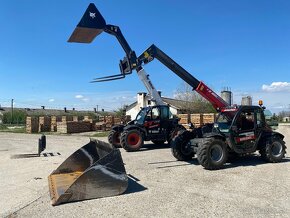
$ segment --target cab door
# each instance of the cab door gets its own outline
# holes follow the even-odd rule
[[[152,108],[148,113],[145,120],[144,126],[146,129],[149,135],[159,135],[161,131],[161,125],[160,114],[161,116],[160,108],[158,107],[152,107]]]
[[[237,114],[237,115],[235,123],[236,130],[232,133],[232,140],[234,143],[237,149],[241,150],[241,152],[250,152],[251,149],[255,147],[257,135],[257,116],[254,109],[246,109],[241,111]]]

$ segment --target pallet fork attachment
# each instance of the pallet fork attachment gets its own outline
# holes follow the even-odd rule
[[[66,159],[55,171],[50,174],[48,178],[51,201],[53,206],[69,202],[106,197],[118,195],[123,193],[126,191],[128,184],[128,179],[122,158],[119,149],[113,148],[110,144],[97,140],[91,140],[90,142],[79,149]]]

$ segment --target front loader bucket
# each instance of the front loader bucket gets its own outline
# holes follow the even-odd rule
[[[93,3],[90,3],[88,7],[80,21],[72,34],[69,39],[68,42],[89,43],[93,41],[95,37],[102,33],[104,29],[106,26],[106,22],[101,14]]]
[[[120,151],[109,144],[98,140],[91,140],[90,142],[79,149],[69,157],[48,177],[50,194],[53,206],[64,203],[82,200],[99,198],[113,196],[121,194],[126,191],[128,184],[128,179]]]

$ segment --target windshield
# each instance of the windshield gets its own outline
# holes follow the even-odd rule
[[[135,121],[136,124],[142,124],[140,125],[144,124],[144,121],[149,110],[149,108],[142,108],[141,110],[137,115]]]
[[[226,113],[220,113],[217,118],[216,123],[217,126],[221,132],[229,132],[229,130],[232,120],[230,114]]]

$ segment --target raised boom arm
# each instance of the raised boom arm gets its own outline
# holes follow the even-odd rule
[[[193,76],[189,73],[171,58],[161,50],[153,44],[144,52],[138,57],[138,63],[142,62],[142,63],[146,64],[150,62],[155,58],[157,59],[168,68],[172,71],[183,80],[191,86],[196,91],[211,103],[216,110],[220,110],[222,108],[229,106],[224,100],[211,89],[201,81],[199,81]]]
[[[93,82],[100,82],[124,78],[127,75],[132,73],[132,70],[136,70],[139,77],[145,86],[152,98],[158,105],[164,104],[161,98],[149,78],[149,76],[142,67],[142,64],[147,64],[155,58],[159,60],[163,64],[191,86],[196,91],[211,103],[216,110],[230,106],[225,101],[206,85],[201,81],[198,80],[189,73],[166,54],[153,44],[137,58],[135,52],[130,47],[118,26],[111,25],[107,25],[106,22],[94,4],[92,2],[88,7],[81,20],[70,37],[69,42],[91,43],[95,37],[104,31],[116,37],[119,42],[126,53],[126,57],[120,61],[119,67],[120,65],[121,74],[97,78]]]

